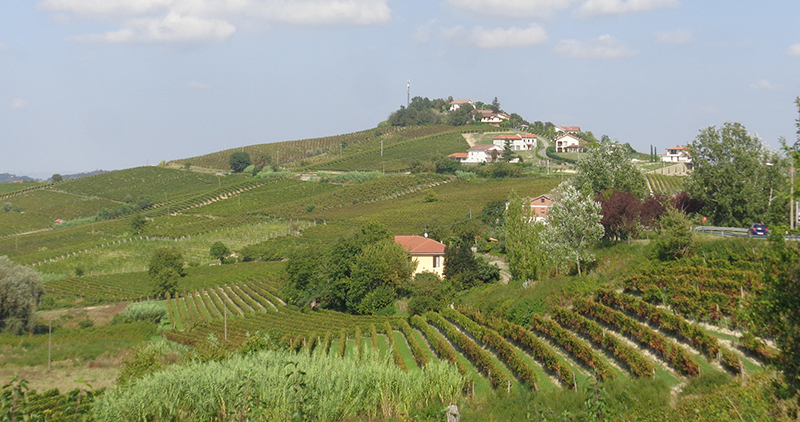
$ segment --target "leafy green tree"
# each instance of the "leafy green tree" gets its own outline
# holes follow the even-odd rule
[[[184,266],[184,262],[182,254],[176,250],[171,248],[158,248],[153,254],[150,260],[148,272],[152,285],[152,293],[159,297],[164,297],[168,294],[174,296],[177,292],[179,281],[181,277],[185,276]]]
[[[53,174],[51,178],[52,182],[61,182],[63,179],[62,175],[60,174]]]
[[[8,333],[19,334],[26,332],[32,332],[35,325],[35,312],[44,291],[37,272],[30,268],[12,263],[8,258],[3,256],[0,260],[0,331]]]
[[[685,187],[691,198],[701,201],[704,205],[702,211],[715,225],[739,227],[748,226],[755,222],[773,224],[784,221],[788,212],[787,177],[782,169],[784,162],[776,153],[768,150],[757,136],[751,136],[740,123],[725,123],[720,129],[710,127],[703,130],[689,146],[693,169],[686,182]]]
[[[291,256],[287,269],[289,284],[288,296],[295,302],[304,305],[321,306],[348,312],[362,314],[373,314],[390,305],[396,297],[396,290],[405,283],[413,271],[412,262],[409,255],[400,244],[394,243],[394,236],[383,224],[369,223],[362,226],[357,232],[333,242],[329,248],[322,250],[318,248],[300,248]]]
[[[604,228],[600,223],[601,217],[599,204],[567,182],[563,182],[551,193],[553,202],[549,209],[545,227],[541,235],[546,249],[549,253],[550,259],[562,268],[570,262],[575,262],[578,274],[581,275],[581,262],[593,262],[595,258],[593,254],[589,252],[589,248],[595,245],[602,237],[604,233]]]
[[[229,163],[231,170],[235,173],[240,173],[252,164],[250,157],[248,153],[243,151],[238,151],[231,154],[229,159]]]
[[[146,226],[147,222],[146,218],[140,214],[135,214],[131,219],[131,228],[135,234],[141,234]]]
[[[408,284],[406,288],[410,292],[411,296],[408,303],[408,312],[411,314],[423,314],[429,311],[439,311],[445,306],[451,302],[455,293],[455,289],[448,279],[441,279],[438,275],[428,272],[423,272],[416,275]]]
[[[152,201],[150,197],[146,195],[141,195],[137,200],[136,206],[140,209],[144,209],[148,208],[152,205]]]
[[[230,250],[225,244],[220,241],[218,241],[211,245],[210,252],[210,256],[218,260],[220,264],[223,264],[224,259],[230,255]]]
[[[781,236],[773,244],[765,267],[771,269],[764,273],[765,289],[754,308],[757,314],[766,325],[766,333],[773,336],[781,352],[781,358],[774,363],[781,371],[790,396],[796,396],[800,388],[800,255],[796,247],[786,245]]]
[[[666,214],[660,218],[661,235],[654,240],[654,253],[657,258],[661,260],[670,260],[680,258],[688,255],[691,251],[693,243],[693,234],[691,222],[685,214],[673,207],[669,207]]]
[[[542,244],[541,234],[544,227],[541,223],[533,220],[529,201],[518,196],[512,191],[503,219],[503,228],[505,236],[506,251],[509,263],[509,268],[513,278],[520,281],[537,280],[541,278],[543,268],[547,260]]]
[[[593,197],[607,190],[614,190],[631,193],[638,198],[644,198],[647,193],[647,186],[645,177],[632,161],[630,152],[616,141],[603,142],[590,149],[577,163],[577,172],[574,182],[575,186],[590,193]]]

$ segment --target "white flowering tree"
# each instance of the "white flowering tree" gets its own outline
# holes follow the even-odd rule
[[[550,259],[560,267],[564,267],[572,262],[576,262],[578,274],[581,275],[581,262],[592,262],[595,258],[593,254],[589,252],[589,248],[597,243],[603,237],[604,229],[600,223],[601,217],[600,212],[601,206],[589,196],[580,192],[573,186],[567,182],[562,182],[552,193],[553,203],[549,209],[545,228],[541,236],[544,245],[550,256]]]

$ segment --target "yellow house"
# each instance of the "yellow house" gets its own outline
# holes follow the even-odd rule
[[[440,277],[443,277],[444,256],[445,245],[435,240],[420,236],[413,235],[411,236],[395,236],[395,241],[403,246],[418,263],[413,275],[423,272],[431,272],[436,274]]]

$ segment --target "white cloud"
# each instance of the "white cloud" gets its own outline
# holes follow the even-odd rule
[[[561,57],[576,59],[616,59],[634,56],[639,52],[631,49],[615,38],[610,35],[602,35],[596,39],[588,42],[583,42],[576,40],[561,40],[553,50]]]
[[[796,57],[800,57],[800,43],[792,45],[787,49],[787,54],[790,56]]]
[[[93,34],[76,37],[78,41],[115,43],[130,42],[155,42],[222,41],[235,33],[237,23],[253,20],[304,26],[358,26],[379,24],[391,20],[391,13],[386,0],[164,0],[45,0],[39,3],[39,9],[60,16],[67,14],[86,18],[120,23],[120,29],[102,34]]]
[[[680,0],[588,0],[576,12],[576,16],[586,17],[608,15],[616,15],[647,11],[668,8],[675,8],[681,5]]]
[[[578,0],[446,0],[446,4],[454,9],[461,10],[481,15],[490,15],[514,18],[546,18],[552,16],[554,13],[568,8]]]
[[[186,85],[190,88],[194,90],[201,91],[206,90],[210,88],[210,85],[205,84],[195,81],[191,81]]]
[[[530,46],[543,43],[549,39],[545,31],[540,25],[531,25],[527,28],[516,28],[518,27],[505,28],[485,29],[479,26],[473,30],[471,37],[471,44],[476,47],[486,49]]]
[[[413,34],[412,39],[415,43],[420,44],[426,44],[430,41],[433,28],[438,22],[438,20],[430,20],[426,25],[418,27]]]
[[[225,21],[199,18],[191,16],[182,16],[176,13],[171,13],[162,19],[153,19],[147,18],[135,19],[125,22],[122,29],[105,33],[101,35],[88,35],[76,37],[76,41],[87,42],[110,43],[149,42],[202,42],[206,41],[217,42],[223,41],[232,35],[236,29],[233,25]]]
[[[679,29],[672,31],[664,32],[660,32],[656,33],[656,43],[660,44],[677,45],[684,45],[688,44],[692,41],[693,37],[693,31],[686,29]]]
[[[751,89],[759,90],[772,91],[777,90],[782,88],[782,86],[774,84],[766,80],[762,79],[757,82],[757,83],[749,85]]]
[[[22,99],[16,98],[18,99],[14,99],[9,106],[13,109],[19,110],[24,109],[28,107],[28,102]]]

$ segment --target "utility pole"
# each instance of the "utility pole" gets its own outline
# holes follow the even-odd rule
[[[795,170],[794,161],[794,156],[791,157],[792,162],[790,172],[790,229],[796,229],[797,225],[797,211],[795,202],[794,197],[794,174]]]
[[[410,80],[407,80],[407,108],[410,104]]]

